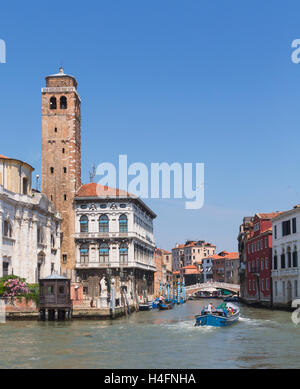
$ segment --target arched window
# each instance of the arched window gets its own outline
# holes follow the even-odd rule
[[[11,238],[12,236],[12,228],[10,222],[7,220],[4,221],[4,226],[3,233],[4,237],[8,237]]]
[[[102,243],[99,248],[99,257],[100,263],[108,263],[109,261],[109,251],[108,244],[106,243]]]
[[[89,261],[89,246],[87,244],[83,244],[82,246],[81,244],[80,251],[80,263],[88,263]]]
[[[121,215],[119,219],[119,231],[123,233],[129,232],[128,231],[128,220],[126,215]]]
[[[121,244],[119,250],[120,265],[121,264],[127,264],[128,262],[128,246],[125,244]]]
[[[37,228],[37,243],[39,243],[43,244],[44,242],[44,231],[42,226],[41,226]]]
[[[50,100],[50,109],[56,109],[57,107],[57,102],[56,97],[51,97]]]
[[[87,216],[82,216],[80,220],[80,232],[85,233],[87,233],[89,229],[89,225],[88,218]]]
[[[63,95],[60,99],[60,109],[67,109],[67,98],[64,96]]]
[[[53,248],[54,250],[55,246],[55,240],[54,235],[51,235],[51,248]]]
[[[99,232],[109,232],[109,220],[107,215],[101,215],[99,219]]]
[[[293,267],[298,267],[298,259],[297,250],[297,246],[294,246],[293,257]]]

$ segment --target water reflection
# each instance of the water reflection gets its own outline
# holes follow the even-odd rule
[[[0,367],[13,368],[216,368],[299,368],[299,353],[300,349],[299,328],[291,323],[291,313],[251,308],[241,305],[241,317],[238,323],[226,328],[202,327],[194,327],[194,317],[208,301],[197,300],[176,307],[172,310],[160,312],[156,310],[145,312],[134,313],[127,318],[123,318],[113,321],[101,321],[31,322],[10,322],[0,325],[0,342],[1,346]]]

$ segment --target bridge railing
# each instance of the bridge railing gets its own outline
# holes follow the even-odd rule
[[[185,287],[186,291],[197,289],[202,290],[209,287],[213,287],[221,289],[226,289],[230,290],[239,291],[240,289],[240,285],[234,284],[225,283],[219,282],[210,282],[208,283],[199,283],[192,285],[187,286]]]

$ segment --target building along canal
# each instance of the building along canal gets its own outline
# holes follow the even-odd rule
[[[205,327],[194,327],[194,317],[209,300],[194,300],[182,305],[178,305],[168,311],[160,311],[156,310],[134,313],[127,318],[123,317],[114,321],[78,320],[61,322],[9,321],[0,325],[0,341],[1,347],[0,368],[130,368],[134,369],[147,368],[185,369],[190,368],[300,368],[300,325],[295,325],[291,319],[291,313],[249,307],[241,304],[241,317],[237,323],[225,328]],[[214,299],[214,306],[219,302]]]

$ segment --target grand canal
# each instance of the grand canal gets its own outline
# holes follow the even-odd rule
[[[145,312],[134,313],[128,318],[123,318],[113,321],[33,322],[9,322],[0,325],[0,368],[174,368],[300,368],[300,323],[297,327],[291,320],[291,313],[253,308],[241,305],[241,317],[238,323],[226,328],[194,327],[194,315],[200,311],[204,301],[192,301],[168,311],[160,312],[156,310]]]

